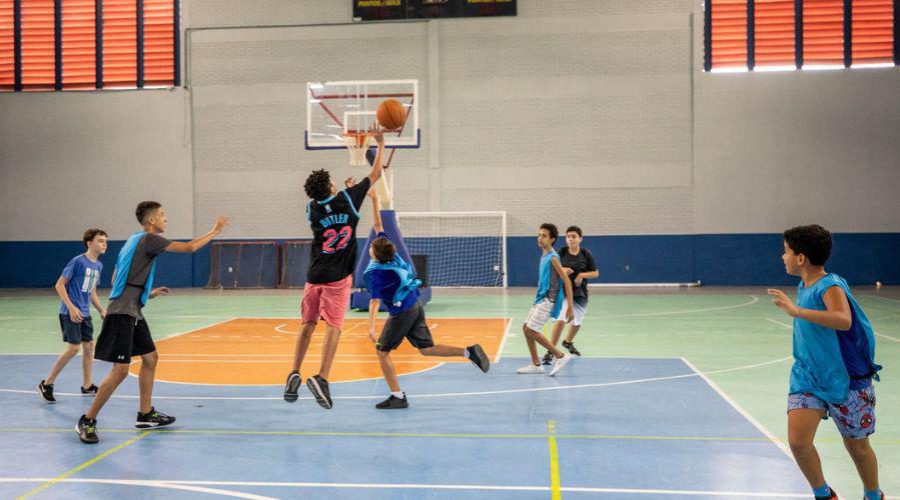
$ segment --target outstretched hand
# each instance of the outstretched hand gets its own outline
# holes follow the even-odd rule
[[[373,138],[379,146],[384,146],[384,133],[383,135],[384,130],[382,126],[376,121],[372,125],[369,130],[369,132]]]
[[[352,187],[355,183],[355,178],[353,177],[348,177],[344,182],[345,187],[348,188]]]
[[[223,215],[218,217],[214,225],[213,231],[220,232],[226,227],[230,224],[230,220],[228,216]]]
[[[767,289],[767,293],[773,297],[772,303],[781,309],[787,314],[792,317],[796,317],[799,313],[799,309],[782,290],[774,289]]]
[[[154,298],[158,296],[162,296],[167,295],[170,291],[170,289],[166,287],[158,287],[153,289],[152,288],[149,298],[153,299]]]

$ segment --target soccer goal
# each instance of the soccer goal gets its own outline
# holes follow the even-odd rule
[[[507,253],[506,246],[507,226],[506,211],[484,211],[480,212],[397,212],[397,221],[410,254],[427,256],[428,283],[434,287],[507,287]]]

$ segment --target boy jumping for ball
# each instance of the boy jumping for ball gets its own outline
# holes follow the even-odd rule
[[[781,290],[769,289],[774,304],[793,318],[793,351],[794,363],[791,370],[788,403],[788,437],[793,456],[812,488],[816,499],[826,500],[839,498],[825,480],[814,439],[820,421],[832,417],[843,439],[843,444],[853,460],[864,487],[864,500],[881,500],[885,497],[879,487],[877,458],[868,438],[875,430],[875,396],[873,384],[881,367],[875,363],[875,337],[869,320],[853,296],[846,281],[836,274],[826,272],[824,266],[830,255],[832,245],[831,234],[819,225],[792,227],[783,233],[783,263],[788,274],[800,277],[796,305]]]
[[[399,347],[405,337],[423,356],[452,357],[466,357],[486,374],[490,367],[490,362],[482,347],[477,343],[465,348],[434,343],[426,322],[424,310],[418,300],[421,281],[416,279],[412,267],[397,254],[396,248],[383,231],[377,194],[374,189],[369,192],[372,201],[374,219],[374,230],[377,236],[368,249],[371,260],[364,273],[366,286],[371,295],[369,307],[369,338],[375,345],[379,363],[390,391],[389,398],[375,405],[377,409],[400,409],[408,407],[407,397],[400,388],[395,368],[390,356],[391,351]],[[375,322],[381,300],[386,302],[390,316],[382,329],[380,336],[376,337]]]

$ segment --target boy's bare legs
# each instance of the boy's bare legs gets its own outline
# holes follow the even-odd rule
[[[878,477],[878,465],[875,453],[870,444],[868,437],[863,439],[852,439],[844,437],[843,440],[845,447],[853,460],[866,491],[871,491],[879,488]]]
[[[814,438],[819,424],[825,413],[825,410],[805,409],[795,409],[788,412],[788,440],[793,455],[800,469],[813,489],[821,487],[826,483],[824,476],[819,455],[814,445]]]
[[[158,360],[158,354],[156,350],[152,352],[141,356],[142,363],[139,373],[140,407],[139,409],[140,413],[149,413],[152,407],[151,403],[153,386],[155,377],[155,371]]]
[[[398,379],[394,365],[390,357],[390,352],[385,352],[378,350],[376,350],[377,357],[387,384],[392,393],[400,392],[400,388]]]
[[[292,372],[294,371],[299,372],[303,360],[310,344],[313,333],[316,327],[316,321],[302,324],[295,346],[295,351],[292,366]]]
[[[554,346],[558,345],[559,339],[563,330],[565,326],[565,321],[554,321],[552,329],[551,341]]]
[[[581,325],[577,325],[571,324],[568,329],[568,333],[565,341],[568,343],[572,343],[575,337],[580,329]],[[556,345],[555,341],[553,345]]]
[[[54,384],[57,377],[62,370],[78,352],[80,346],[77,344],[68,344],[67,342],[65,351],[61,353],[44,382],[46,386]]]
[[[539,344],[550,352],[555,358],[563,358],[563,353],[553,346],[547,338],[542,334],[531,329],[524,325],[523,326],[523,331],[528,345],[532,360],[532,364],[536,365],[540,365],[540,360],[537,353],[537,348],[536,344]]]
[[[419,349],[420,353],[425,356],[444,357],[461,357],[465,356],[465,348],[439,344],[430,347]]]
[[[82,359],[83,377],[83,383],[82,387],[86,389],[90,388],[92,384],[92,369],[94,358],[94,341],[89,342],[82,342],[81,346],[83,355]]]
[[[129,363],[114,363],[113,367],[109,373],[104,379],[99,387],[97,394],[85,415],[88,419],[96,419],[100,410],[123,380],[127,377],[129,369]]]
[[[340,329],[331,325],[326,325],[325,335],[323,344],[322,359],[320,367],[319,376],[327,380],[330,370],[338,345],[341,333]]]

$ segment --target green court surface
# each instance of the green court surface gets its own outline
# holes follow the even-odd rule
[[[593,289],[585,323],[575,342],[584,357],[607,358],[683,358],[717,385],[725,397],[782,443],[786,443],[786,394],[791,358],[791,320],[770,303],[763,287],[662,289]],[[877,383],[877,430],[871,441],[879,459],[882,488],[890,495],[900,493],[900,381],[895,368],[900,362],[900,288],[859,288],[853,290],[877,332],[877,361],[884,366],[881,383]],[[301,290],[222,291],[178,290],[149,304],[145,312],[155,338],[160,339],[234,317],[273,318],[297,318]],[[7,290],[0,293],[0,355],[58,353],[62,349],[57,316],[58,301],[51,291]],[[522,357],[528,354],[519,326],[530,306],[532,289],[486,290],[438,290],[426,310],[430,318],[513,318],[513,324],[504,347],[503,357]],[[858,498],[861,486],[852,461],[843,448],[839,435],[831,420],[821,425],[816,441],[829,483],[849,498]],[[71,364],[60,377],[80,377],[78,364]],[[657,401],[658,405],[671,405],[675,413],[681,401]],[[348,317],[365,317],[365,313],[353,312]],[[2,387],[6,389],[26,389],[30,387]]]

